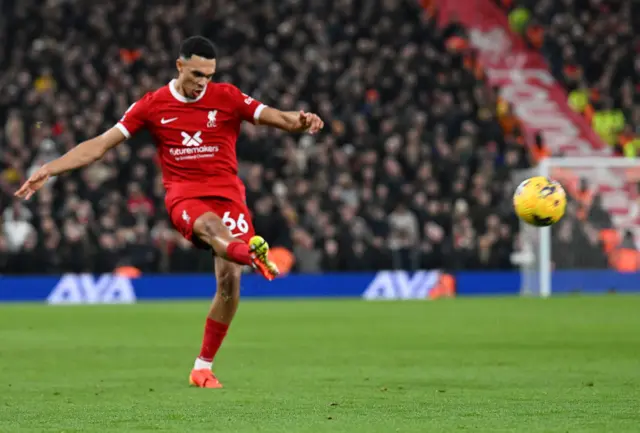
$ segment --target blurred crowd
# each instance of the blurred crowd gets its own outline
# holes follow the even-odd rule
[[[541,52],[547,60],[551,71],[557,80],[564,85],[569,95],[569,105],[584,116],[603,141],[612,146],[617,154],[635,158],[640,152],[640,42],[640,2],[627,0],[495,0],[508,13],[513,30],[522,34],[531,47]]]
[[[604,143],[609,145],[617,155],[633,158],[640,156],[640,32],[640,3],[632,0],[494,0],[508,15],[511,29],[522,36],[531,48],[540,51],[547,60],[550,70],[558,82],[564,86],[568,95],[568,105],[583,116]],[[640,271],[640,258],[634,233],[615,229],[611,217],[603,208],[602,199],[585,178],[577,186],[569,188],[573,196],[565,219],[553,229],[554,264],[559,268],[610,266],[620,270]],[[535,159],[548,156],[549,152],[538,139],[532,148]],[[640,185],[629,180],[627,187],[631,196],[638,196]],[[577,181],[564,178],[565,185]]]
[[[467,38],[463,29],[454,24],[442,30],[415,0],[264,0],[194,0],[147,2],[136,0],[101,2],[4,0],[0,20],[0,119],[0,245],[0,273],[108,272],[119,266],[134,266],[144,272],[190,272],[211,270],[211,255],[194,249],[171,228],[163,204],[163,190],[151,137],[143,133],[126,142],[93,166],[54,179],[28,203],[12,200],[12,192],[34,169],[115,124],[130,104],[147,92],[167,83],[176,74],[173,66],[181,39],[198,33],[216,42],[221,53],[215,80],[231,82],[260,101],[287,110],[303,109],[318,112],[325,121],[325,131],[317,136],[298,136],[245,124],[237,152],[256,231],[295,258],[292,271],[304,272],[394,269],[509,269],[518,226],[510,206],[514,170],[527,168],[532,158],[517,132],[505,134],[496,110],[498,102],[495,90],[486,86],[470,55],[459,52],[451,42]]]

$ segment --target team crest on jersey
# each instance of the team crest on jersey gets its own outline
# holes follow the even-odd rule
[[[218,110],[212,110],[214,111],[209,111],[208,116],[207,128],[214,128],[218,125],[216,123],[216,118]]]

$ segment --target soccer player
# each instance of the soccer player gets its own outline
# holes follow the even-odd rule
[[[323,122],[316,114],[301,112],[284,112],[264,105],[230,84],[212,82],[216,67],[216,48],[210,41],[195,35],[183,41],[176,64],[179,75],[167,85],[147,94],[131,105],[117,124],[101,135],[81,143],[59,158],[42,166],[15,192],[17,197],[28,199],[52,177],[88,165],[99,159],[107,152],[144,128],[150,131],[156,144],[166,193],[165,204],[174,227],[197,247],[213,250],[217,289],[206,320],[202,345],[189,378],[191,385],[206,388],[222,388],[212,371],[213,360],[221,345],[238,307],[242,266],[252,266],[269,281],[278,275],[277,267],[268,259],[269,246],[262,237],[256,236],[245,200],[245,189],[237,174],[236,142],[242,121],[274,127],[290,132],[315,134],[323,128]]]

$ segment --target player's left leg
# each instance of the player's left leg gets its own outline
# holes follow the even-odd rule
[[[240,298],[240,282],[242,271],[242,267],[219,257],[214,257],[217,289],[206,320],[204,334],[200,354],[196,360],[190,376],[190,383],[195,386],[207,388],[221,388],[222,386],[212,371],[213,360],[221,345],[227,333],[230,324],[237,310]]]
[[[240,282],[243,264],[252,265],[267,279],[273,279],[277,274],[277,267],[268,259],[269,245],[262,237],[255,235],[249,212],[244,203],[220,199],[211,199],[200,202],[205,205],[206,209],[193,205],[193,215],[199,215],[194,221],[193,232],[197,239],[211,246],[216,256],[214,260],[217,288],[205,325],[203,340],[200,354],[196,360],[190,376],[190,384],[206,388],[221,388],[222,386],[211,370],[213,361],[227,333],[230,324],[238,307],[240,295]],[[242,247],[246,256],[250,257],[250,261],[238,260],[229,254],[230,246]]]

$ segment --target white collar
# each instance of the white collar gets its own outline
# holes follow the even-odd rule
[[[206,92],[208,85],[203,90],[198,96],[197,98],[188,98],[182,95],[175,87],[176,79],[172,79],[168,85],[171,93],[174,98],[181,102],[186,103],[191,103],[199,101],[203,97]]]

